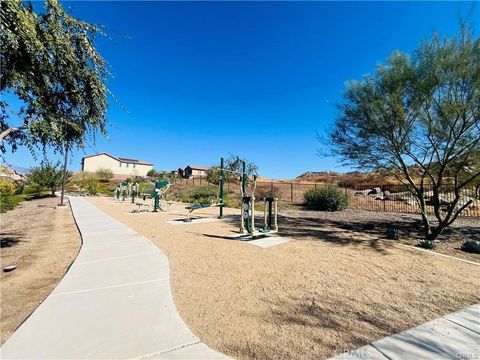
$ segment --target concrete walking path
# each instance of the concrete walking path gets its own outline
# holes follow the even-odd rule
[[[480,359],[480,303],[462,310],[445,316],[400,333],[389,336],[362,347],[332,358],[336,360],[359,359],[384,360],[407,360],[476,359]]]
[[[7,341],[1,349],[1,359],[228,359],[224,355],[209,348],[200,342],[187,327],[176,310],[170,288],[168,259],[150,240],[135,233],[132,229],[108,216],[83,198],[70,197],[70,202],[83,242],[79,255],[57,287]]]

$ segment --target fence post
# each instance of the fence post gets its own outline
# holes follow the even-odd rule
[[[315,182],[314,187],[314,189],[317,189],[317,184]]]
[[[291,201],[293,204],[293,183],[290,183],[291,187]]]
[[[382,185],[381,191],[382,191],[383,198],[382,202],[383,200],[383,210],[385,213],[386,209],[386,205],[385,190],[385,185]]]

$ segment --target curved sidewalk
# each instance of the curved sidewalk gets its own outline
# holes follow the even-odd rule
[[[178,314],[172,298],[169,279],[168,259],[150,240],[135,233],[132,229],[110,217],[82,198],[70,197],[70,202],[83,242],[79,255],[57,287],[8,340],[1,349],[1,359],[228,359],[224,355],[209,348],[193,335]]]

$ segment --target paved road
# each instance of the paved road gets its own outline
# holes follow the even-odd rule
[[[403,332],[387,337],[355,350],[343,354],[332,359],[340,360],[355,359],[388,360],[423,360],[460,359],[471,360],[480,359],[480,303],[461,311],[453,313]]]
[[[83,243],[79,255],[57,287],[19,328],[1,348],[1,359],[213,359],[226,359],[226,356],[207,347],[194,336],[179,316],[173,301],[169,281],[169,269],[167,257],[148,239],[139,235],[123,224],[113,219],[82,198],[71,197],[70,201],[76,222],[81,232]]]

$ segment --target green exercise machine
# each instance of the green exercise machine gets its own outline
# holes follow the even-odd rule
[[[249,177],[246,170],[246,164],[244,160],[242,166],[242,171],[234,171],[224,168],[224,160],[222,157],[220,163],[219,197],[214,202],[206,203],[194,204],[186,207],[189,211],[186,222],[191,222],[190,216],[194,210],[211,207],[219,207],[219,219],[224,218],[224,195],[225,173],[228,172],[241,175],[241,216],[240,233],[247,234],[252,237],[266,236],[278,232],[278,199],[273,197],[267,197],[263,198],[264,204],[264,228],[255,228],[255,195],[257,175],[251,176],[253,183],[253,187],[250,194],[247,190]]]
[[[154,208],[153,212],[164,211],[168,211],[164,209],[163,209],[161,205],[161,201],[165,196],[167,192],[170,188],[171,187],[171,183],[166,180],[162,180],[164,181],[156,181],[154,190],[151,194],[152,197],[154,201]]]

